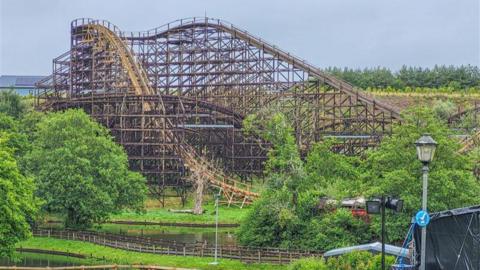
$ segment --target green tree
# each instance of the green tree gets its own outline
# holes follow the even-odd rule
[[[238,234],[240,242],[246,245],[263,246],[298,247],[321,250],[347,243],[356,244],[371,238],[366,223],[352,216],[351,212],[341,209],[334,213],[326,212],[318,213],[319,198],[326,196],[342,199],[348,194],[357,192],[354,183],[361,184],[360,175],[355,168],[360,160],[356,158],[348,157],[333,153],[330,148],[335,142],[331,141],[315,145],[308,155],[305,162],[301,160],[300,155],[293,134],[293,130],[284,115],[280,113],[275,113],[270,117],[248,116],[244,125],[249,132],[254,132],[263,139],[272,143],[266,164],[265,177],[269,184],[267,190],[258,201],[254,203],[250,213],[240,227]],[[357,234],[350,234],[353,229]]]
[[[250,245],[263,246],[274,246],[291,247],[295,245],[294,239],[298,239],[299,235],[303,230],[304,222],[300,220],[296,212],[298,201],[298,193],[303,187],[305,176],[303,164],[293,134],[293,130],[284,115],[280,113],[274,113],[270,116],[254,115],[248,116],[243,123],[245,132],[254,134],[262,139],[273,143],[267,154],[268,158],[265,168],[265,177],[268,189],[263,193],[261,199],[255,202],[246,220],[241,226],[238,234],[240,242]]]
[[[309,152],[305,161],[305,167],[308,178],[308,185],[310,189],[314,187],[318,190],[322,190],[322,195],[334,199],[340,200],[349,197],[360,195],[359,189],[361,188],[361,173],[359,169],[361,161],[358,157],[342,155],[331,151],[331,148],[335,145],[335,141],[328,140],[318,143],[316,143]]]
[[[421,173],[421,164],[417,158],[414,143],[423,133],[428,133],[437,141],[438,145],[434,159],[430,167],[428,206],[430,212],[446,210],[480,203],[480,184],[473,175],[474,160],[472,155],[462,155],[457,153],[460,147],[459,141],[451,136],[452,132],[443,121],[439,120],[431,109],[416,108],[403,114],[404,122],[396,127],[392,136],[384,138],[378,149],[369,152],[362,168],[364,174],[363,179],[364,183],[363,192],[366,197],[385,195],[397,196],[403,199],[405,211],[399,215],[392,215],[387,218],[388,222],[389,236],[391,241],[397,241],[403,239],[410,223],[411,218],[421,207],[421,194],[422,190]],[[378,220],[372,223],[378,233],[380,224]]]
[[[333,67],[325,69],[327,72],[345,80],[353,85],[364,89],[373,88],[378,88],[383,89],[390,88],[394,88],[402,90],[420,88],[450,88],[456,91],[472,88],[480,89],[480,69],[476,66],[465,65],[459,66],[436,66],[432,68],[411,67],[403,66],[398,72],[393,72],[386,68],[381,67],[361,69],[352,69],[346,68],[342,69]]]
[[[30,236],[30,224],[33,220],[38,208],[38,201],[34,197],[34,184],[32,180],[21,174],[13,154],[14,150],[8,146],[7,141],[10,135],[4,131],[0,131],[0,257],[9,256],[13,254],[15,244],[19,241],[26,239]]]
[[[129,171],[127,157],[122,147],[118,145],[113,141],[106,128],[95,122],[81,110],[69,110],[65,112],[53,113],[44,118],[38,123],[32,150],[26,157],[30,173],[35,176],[35,180],[38,186],[38,196],[45,200],[44,209],[49,212],[61,213],[66,216],[65,223],[66,227],[88,227],[95,223],[104,222],[110,214],[125,208],[142,209],[146,191],[145,179],[138,173]]]
[[[279,173],[289,173],[297,170],[303,166],[302,162],[300,158],[300,154],[293,135],[293,128],[288,123],[288,121],[284,114],[278,112],[264,117],[254,114],[247,116],[243,123],[244,125],[244,130],[247,134],[252,133],[258,136],[272,144],[272,146],[269,150],[267,155],[268,159],[265,165],[265,170],[266,174]]]
[[[277,112],[270,114],[268,111],[266,115],[257,114],[257,115],[248,115],[244,121],[244,131],[248,134],[253,134],[268,142],[272,145],[267,154],[268,159],[265,164],[265,180],[271,189],[280,189],[284,187],[288,188],[292,194],[294,201],[299,188],[304,182],[305,175],[302,161],[300,155],[293,133],[293,129],[284,114]]]
[[[32,142],[34,140],[34,136],[37,130],[37,125],[47,114],[42,112],[36,111],[32,111],[23,115],[23,116],[20,120],[19,127],[19,131],[27,136],[28,140],[28,141]]]
[[[22,159],[24,154],[29,150],[30,144],[28,140],[28,136],[25,133],[21,132],[21,126],[20,121],[4,113],[0,113],[0,131],[2,131],[9,136],[6,142],[7,146],[11,148],[15,157],[17,161]]]
[[[11,116],[15,118],[20,118],[27,110],[27,106],[25,102],[23,101],[21,96],[17,94],[14,90],[0,90],[0,112]]]

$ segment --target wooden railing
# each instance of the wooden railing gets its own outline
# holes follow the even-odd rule
[[[146,237],[129,236],[105,233],[101,233],[86,231],[52,230],[53,229],[35,229],[32,234],[37,237],[47,237],[88,242],[108,247],[138,252],[179,256],[213,257],[215,252],[215,246],[200,242],[194,243],[178,243],[174,241],[167,241],[159,239],[154,239]],[[318,257],[322,256],[322,252],[302,250],[293,250],[277,248],[269,248],[219,245],[217,250],[219,258],[235,259],[245,262],[250,262],[280,264],[287,264],[294,260],[305,257]]]

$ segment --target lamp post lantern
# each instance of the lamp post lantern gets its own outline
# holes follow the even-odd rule
[[[422,170],[423,178],[422,203],[422,211],[427,214],[427,202],[428,184],[428,180],[429,164],[433,159],[437,145],[437,144],[429,134],[425,134],[415,142],[417,153],[418,158],[423,164]],[[423,225],[421,235],[421,247],[420,270],[426,270],[426,226]]]

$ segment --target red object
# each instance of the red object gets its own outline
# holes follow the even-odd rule
[[[352,209],[351,211],[353,216],[358,217],[363,217],[367,216],[367,212],[366,209]]]

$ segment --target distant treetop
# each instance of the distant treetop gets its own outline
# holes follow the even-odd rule
[[[454,66],[446,66],[442,65],[431,68],[411,67],[403,66],[399,71],[393,72],[387,68],[381,67],[361,69],[356,69],[332,67],[327,68],[326,72],[345,80],[353,85],[364,89],[371,88],[385,88],[389,87],[403,90],[406,88],[433,88],[450,87],[456,90],[461,90],[471,88],[476,88],[480,90],[480,71],[479,67],[470,65]]]

